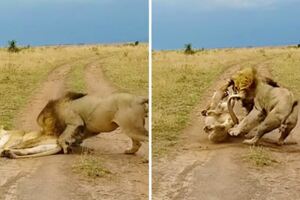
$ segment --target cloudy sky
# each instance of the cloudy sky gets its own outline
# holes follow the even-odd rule
[[[63,44],[86,43],[105,43],[135,41],[148,41],[148,4],[147,0],[0,0],[0,46],[7,45],[7,41],[14,39],[20,44],[27,45]]]
[[[194,47],[201,48],[239,47],[248,46],[257,46],[282,45],[300,43],[300,0],[153,0],[153,45],[154,49],[168,49],[183,48],[184,44],[191,43]]]

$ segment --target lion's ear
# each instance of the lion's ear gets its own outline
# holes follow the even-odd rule
[[[228,87],[232,86],[233,84],[234,86],[234,81],[231,79],[229,79],[228,82]]]

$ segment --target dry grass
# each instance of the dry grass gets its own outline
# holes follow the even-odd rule
[[[233,66],[238,66],[243,67],[256,65],[259,63],[264,63],[263,65],[269,67],[280,65],[281,60],[292,52],[300,51],[296,49],[284,48],[251,48],[249,49],[233,49],[205,50],[192,55],[186,55],[181,51],[168,51],[154,52],[153,57],[153,121],[152,125],[153,135],[153,152],[155,156],[160,155],[167,151],[173,146],[177,144],[181,132],[187,125],[191,116],[192,111],[201,100],[202,95],[206,90],[218,77],[223,71]],[[293,53],[289,58],[294,60],[286,65],[292,67],[296,62],[296,57]],[[295,80],[295,75],[291,72],[291,76],[287,75],[291,80]],[[271,58],[266,63],[261,61]]]
[[[38,47],[21,50],[19,53],[8,53],[6,49],[0,49],[0,124],[4,125],[8,128],[12,128],[13,124],[13,119],[18,112],[20,108],[26,104],[27,99],[31,96],[33,92],[46,77],[51,70],[65,63],[74,62],[80,58],[92,56],[96,54],[91,50],[89,46],[82,46],[78,47],[74,46],[55,46],[51,47]]]
[[[271,65],[272,74],[277,81],[282,85],[290,89],[294,92],[298,99],[300,98],[300,49],[298,48],[289,48],[281,51],[282,57],[283,58],[276,61],[278,62],[274,62],[272,66]]]
[[[87,154],[82,154],[79,159],[73,166],[73,171],[77,173],[83,174],[85,176],[92,178],[104,177],[106,175],[111,174],[111,172],[109,170],[102,166],[102,162],[100,158],[99,157]]]
[[[100,66],[103,70],[106,76],[122,91],[130,92],[130,93],[147,96],[148,94],[148,46],[144,44],[139,44],[141,45],[135,46],[122,45],[118,46],[102,47],[98,48],[99,55],[101,58]]]
[[[87,86],[84,77],[84,71],[87,64],[86,61],[80,61],[73,65],[67,79],[67,88],[72,91],[81,92],[86,92],[86,88]]]

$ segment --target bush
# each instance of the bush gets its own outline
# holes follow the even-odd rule
[[[8,41],[8,51],[11,52],[15,53],[20,51],[21,50],[17,47],[16,43],[18,43],[14,40],[10,40],[12,41]]]
[[[15,53],[20,51],[21,50],[17,47],[16,42],[17,44],[16,40],[10,40],[12,41],[8,41],[8,51],[11,52]]]
[[[185,48],[184,53],[187,54],[194,54],[195,52],[192,48],[192,44],[188,43],[190,44],[185,44]]]
[[[139,45],[139,41],[135,41],[134,46],[138,46]]]

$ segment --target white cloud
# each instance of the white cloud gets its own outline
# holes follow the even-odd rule
[[[300,1],[298,0],[153,0],[153,3],[157,5],[162,4],[166,6],[179,6],[197,8],[204,10],[233,9],[257,9],[261,8],[265,9],[268,8],[272,9],[277,7],[282,4],[288,4],[290,3]]]

